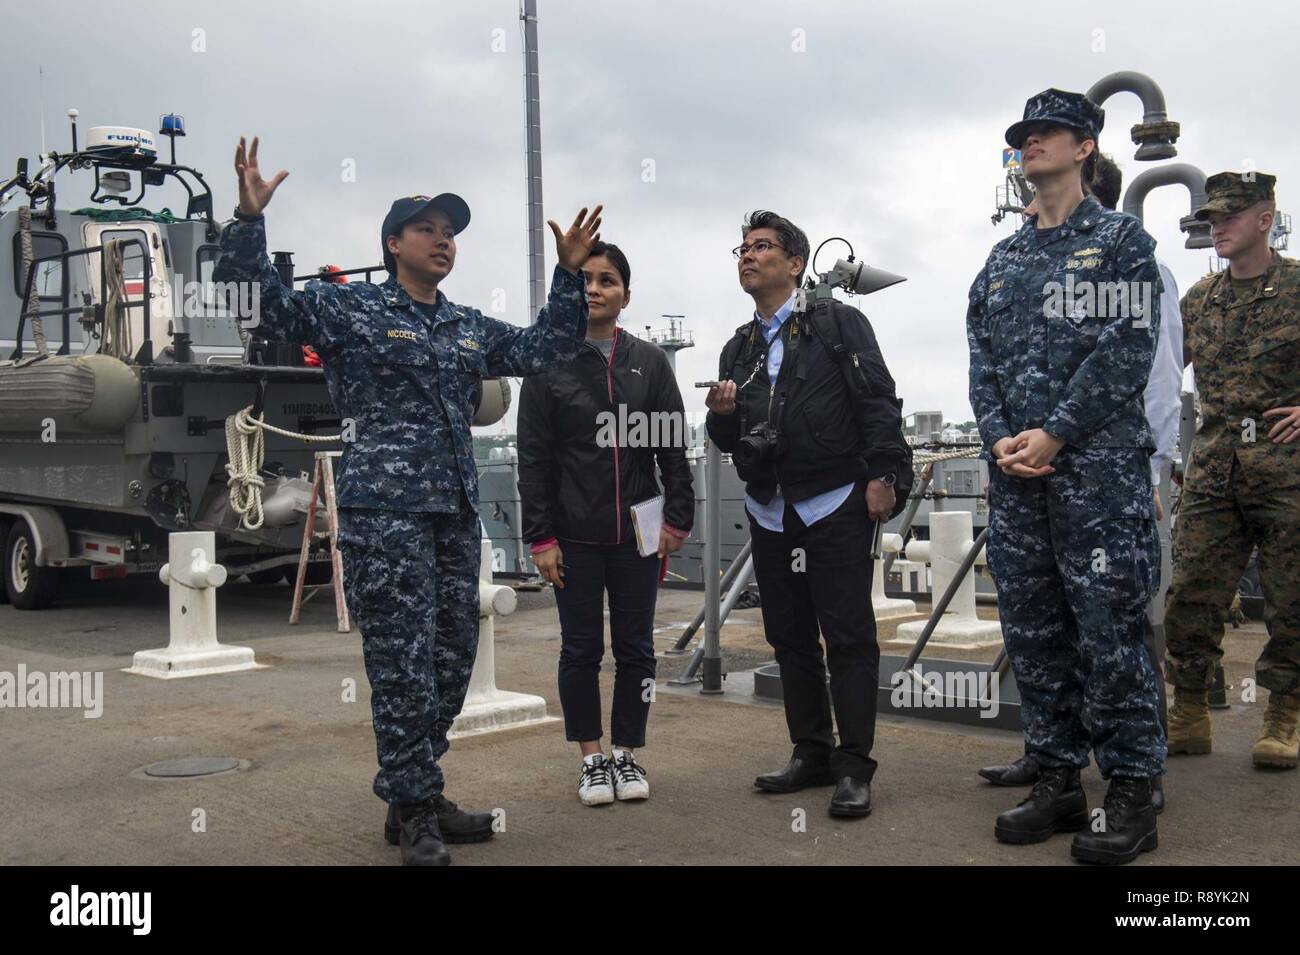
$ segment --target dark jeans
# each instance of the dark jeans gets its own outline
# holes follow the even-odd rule
[[[604,594],[609,593],[611,646],[616,665],[611,722],[613,746],[635,748],[645,746],[645,733],[656,670],[652,634],[660,564],[658,556],[640,557],[634,539],[619,545],[595,545],[561,540],[564,588],[554,588],[561,626],[562,640],[558,671],[559,690],[568,741],[596,741],[602,737],[599,675],[604,649]]]
[[[759,586],[765,634],[780,666],[786,717],[795,757],[829,762],[832,774],[870,781],[878,764],[870,755],[874,740],[879,676],[879,651],[871,596],[873,563],[869,552],[874,526],[867,513],[864,484],[859,482],[838,510],[807,527],[787,501],[781,534],[767,531],[750,517],[754,571]],[[837,747],[832,731],[832,702],[840,739]],[[826,688],[826,668],[830,671],[830,700]],[[826,643],[825,665],[818,631]],[[796,549],[802,549],[803,564],[799,564]]]

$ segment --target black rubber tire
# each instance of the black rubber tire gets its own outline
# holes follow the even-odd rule
[[[7,575],[4,561],[0,558],[0,605],[9,603],[9,599],[5,581]],[[11,519],[6,515],[0,514],[0,552],[2,552],[11,526]]]
[[[47,608],[53,603],[58,589],[59,577],[58,568],[36,566],[34,562],[36,549],[33,535],[26,521],[19,519],[14,522],[7,535],[4,550],[4,586],[8,599],[17,610],[38,610]],[[22,590],[17,589],[17,578],[23,579],[25,585]],[[19,573],[15,575],[15,561],[21,565]]]
[[[286,579],[288,572],[288,567],[284,565],[246,574],[249,581],[254,584],[264,586],[277,584]]]

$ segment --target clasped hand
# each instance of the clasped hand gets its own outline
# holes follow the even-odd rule
[[[996,458],[998,467],[1008,476],[1031,477],[1042,477],[1056,472],[1050,463],[1065,444],[1064,440],[1054,436],[1040,428],[1024,430],[1015,436],[1001,439],[993,446],[992,451]]]

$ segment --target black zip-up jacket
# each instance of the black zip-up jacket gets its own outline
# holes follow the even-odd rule
[[[790,340],[797,316],[792,315],[778,331],[785,349],[774,390],[767,374],[767,342],[757,317],[738,328],[721,353],[719,379],[737,381],[737,409],[730,415],[707,414],[707,432],[722,452],[734,452],[740,437],[768,419],[771,394],[787,395],[778,428],[780,439],[775,457],[748,470],[736,467],[749,495],[764,505],[773,499],[778,483],[787,502],[794,503],[858,480],[869,481],[899,471],[905,455],[901,427],[901,406],[895,395],[895,384],[886,366],[868,319],[857,310],[836,300],[821,303],[816,311],[800,317],[797,349],[792,351]],[[845,375],[859,376],[851,393]],[[832,352],[836,338],[836,334],[843,351],[839,357]],[[799,364],[804,364],[804,381],[798,382]]]
[[[572,360],[524,379],[518,414],[519,488],[522,505],[523,536],[535,552],[561,539],[614,545],[635,537],[629,507],[664,493],[663,524],[680,538],[688,535],[694,522],[694,490],[685,450],[690,438],[683,402],[669,359],[660,348],[617,327],[608,365],[598,347],[585,341]],[[676,442],[676,447],[657,446],[646,446],[651,435]],[[662,478],[662,492],[655,474],[656,462]],[[645,421],[637,434],[637,420]]]

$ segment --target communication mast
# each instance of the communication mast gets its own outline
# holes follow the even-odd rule
[[[674,375],[676,371],[675,355],[677,351],[694,346],[693,332],[683,330],[682,323],[686,316],[678,314],[664,314],[660,317],[668,319],[669,323],[666,329],[652,330],[650,326],[646,326],[647,339],[662,348],[667,353]]]

